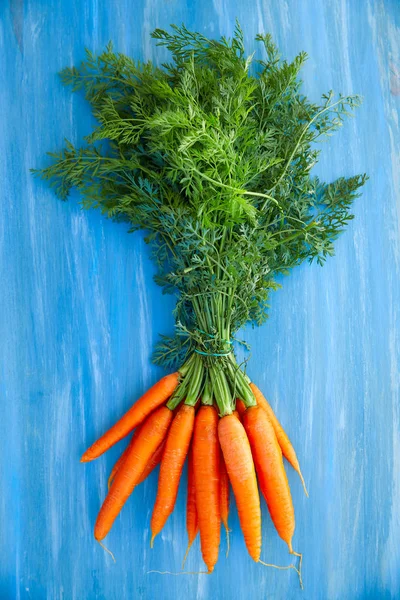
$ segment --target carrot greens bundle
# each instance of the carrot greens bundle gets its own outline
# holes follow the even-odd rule
[[[153,537],[160,531],[173,509],[184,462],[191,446],[190,519],[189,546],[199,528],[203,556],[210,573],[218,558],[221,515],[227,528],[228,495],[220,492],[220,473],[226,473],[233,488],[248,551],[256,562],[261,558],[261,513],[257,480],[279,534],[293,553],[294,510],[282,458],[282,452],[302,478],[296,453],[267,401],[236,362],[233,344],[236,332],[247,324],[261,325],[267,318],[269,293],[278,287],[276,277],[307,260],[322,263],[333,254],[333,243],[353,217],[349,208],[367,178],[363,174],[324,183],[310,173],[320,154],[315,142],[335,131],[360,103],[360,97],[323,94],[321,104],[313,104],[301,92],[300,70],[307,57],[302,51],[292,62],[282,60],[269,34],[258,34],[259,58],[245,53],[242,30],[237,22],[233,39],[211,40],[182,26],[172,26],[171,33],[157,28],[151,36],[170,51],[173,60],[159,67],[114,52],[111,44],[98,57],[88,51],[81,66],[63,69],[61,79],[75,91],[82,90],[99,124],[80,149],[68,142],[59,154],[51,154],[52,164],[36,173],[51,183],[60,197],[66,199],[72,186],[79,190],[83,208],[98,208],[111,219],[130,223],[130,231],[145,230],[157,271],[155,279],[165,292],[176,295],[175,335],[162,337],[154,352],[154,361],[174,372],[156,384],[107,432],[85,452],[82,461],[92,460],[140,426],[110,480],[110,488],[95,527],[96,539],[103,540],[131,491],[161,459],[160,479],[152,525]]]

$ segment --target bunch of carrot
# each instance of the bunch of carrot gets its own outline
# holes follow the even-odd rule
[[[109,532],[115,520],[134,488],[144,480],[156,466],[160,464],[157,495],[151,520],[152,546],[156,535],[160,533],[174,508],[184,464],[188,456],[187,530],[188,538],[188,552],[199,531],[203,559],[210,574],[217,563],[219,550],[221,521],[228,534],[229,496],[231,485],[236,501],[240,522],[248,552],[255,562],[261,562],[261,512],[258,485],[266,501],[272,520],[279,535],[286,542],[290,553],[302,557],[292,549],[295,519],[291,494],[282,458],[283,455],[299,475],[307,493],[295,450],[268,402],[254,383],[248,384],[255,399],[254,403],[236,399],[231,411],[225,409],[223,416],[215,405],[215,398],[205,389],[200,398],[189,396],[176,407],[174,399],[183,378],[179,371],[164,377],[151,388],[101,437],[83,455],[81,461],[88,462],[98,457],[135,429],[132,439],[110,473],[108,494],[99,512],[94,531],[96,540],[102,541]]]
[[[162,337],[153,354],[153,361],[173,372],[154,385],[121,419],[83,454],[82,462],[93,460],[133,431],[132,439],[110,474],[108,493],[95,524],[95,538],[101,543],[134,488],[160,463],[158,491],[151,521],[152,545],[174,508],[185,459],[189,457],[187,520],[189,549],[199,530],[203,559],[210,574],[218,561],[221,521],[228,532],[229,494],[232,487],[248,552],[255,562],[261,562],[261,517],[259,489],[266,500],[273,523],[292,555],[295,520],[292,499],[283,462],[283,455],[300,476],[305,487],[295,451],[267,401],[238,364],[234,352],[235,334],[248,324],[259,326],[267,320],[269,294],[280,286],[276,279],[306,261],[322,263],[334,253],[334,242],[352,218],[350,207],[368,177],[362,174],[325,183],[310,174],[318,156],[314,143],[339,128],[347,115],[361,103],[358,96],[323,94],[321,106],[309,101],[300,89],[299,72],[307,56],[302,52],[291,62],[283,60],[269,33],[256,35],[263,56],[258,60],[246,54],[243,33],[237,21],[232,38],[208,39],[203,34],[173,25],[170,31],[156,29],[151,36],[172,54],[171,61],[158,66],[114,52],[111,44],[98,56],[88,50],[81,65],[67,68],[60,74],[64,83],[84,92],[98,123],[81,148],[68,142],[60,152],[51,154],[51,164],[35,172],[51,184],[64,201],[73,187],[79,190],[83,209],[97,208],[113,220],[130,223],[130,231],[144,230],[156,269],[155,280],[164,292],[176,295],[174,334]]]

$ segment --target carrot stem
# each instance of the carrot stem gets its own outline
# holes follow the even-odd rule
[[[208,373],[207,371],[205,375],[205,379],[204,388],[202,394],[201,401],[203,405],[212,405],[213,403],[213,399],[212,384]]]
[[[209,367],[209,371],[212,383],[213,392],[219,411],[221,417],[232,414],[232,405],[233,401],[227,378],[224,371],[220,367],[220,365],[211,364]]]
[[[194,366],[185,403],[190,406],[194,406],[196,403],[201,391],[203,384],[204,367],[202,358],[200,356],[196,356],[195,359]]]
[[[238,397],[242,399],[246,407],[255,406],[257,405],[256,399],[252,389],[251,388],[242,369],[237,364],[234,358],[228,363],[227,367],[230,375],[230,379],[232,387],[232,391],[233,395]]]

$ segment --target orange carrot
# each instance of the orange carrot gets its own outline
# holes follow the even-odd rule
[[[262,393],[256,385],[252,382],[251,388],[255,396],[258,405],[262,407],[266,412],[275,432],[280,447],[284,456],[299,475],[306,495],[308,496],[307,490],[296,453],[291,443],[289,438],[277,418],[272,408]]]
[[[166,440],[164,439],[158,447],[147,464],[143,472],[138,481],[137,485],[143,482],[160,463],[162,459],[163,454]]]
[[[161,461],[163,452],[165,445],[165,440],[163,440],[147,464],[137,484],[138,485],[144,481],[158,465]],[[140,427],[138,427],[132,437],[130,442],[125,450],[121,455],[115,464],[110,474],[108,481],[108,489],[109,489],[114,479],[117,472],[125,460],[128,453],[133,442],[134,438],[140,430]]]
[[[239,411],[235,409],[232,413],[239,421],[241,421],[241,417]]]
[[[243,417],[243,422],[251,447],[260,487],[267,503],[272,520],[281,538],[287,543],[290,552],[293,552],[292,545],[292,539],[295,527],[295,515],[289,485],[282,458],[282,453],[272,425],[266,413],[261,406],[255,406],[247,409]]]
[[[165,444],[165,438],[160,445],[154,453],[150,460],[147,464],[139,480],[137,486],[144,481],[158,465],[161,461]],[[143,423],[137,427],[132,437],[130,442],[125,450],[115,464],[110,474],[108,481],[108,490],[110,487],[112,482],[115,477],[116,473],[122,465],[124,461],[135,436],[138,434]],[[180,406],[173,410],[173,415],[175,415]]]
[[[221,450],[220,455],[220,502],[221,520],[224,526],[226,531],[227,545],[227,550],[226,554],[228,557],[229,549],[229,528],[228,524],[229,510],[229,491],[230,493],[229,484],[229,480],[223,455]]]
[[[211,574],[218,559],[220,539],[220,522],[219,475],[219,451],[217,430],[218,426],[218,415],[214,406],[202,405],[196,416],[193,439],[193,463],[197,512],[200,534],[201,547],[203,559]]]
[[[142,422],[148,415],[167,400],[171,395],[179,383],[179,373],[175,372],[164,377],[148,390],[120,419],[83,454],[80,462],[88,462],[98,457],[119,441]]]
[[[195,494],[195,490],[193,466],[193,444],[189,450],[188,463],[188,483],[187,494],[186,517],[186,525],[188,537],[188,544],[183,561],[182,570],[191,546],[197,535],[199,529]]]
[[[131,493],[137,484],[147,464],[165,436],[169,426],[172,420],[173,414],[165,405],[157,409],[146,421],[143,425],[140,432],[135,439],[124,462],[117,473],[106,498],[100,510],[96,523],[94,533],[96,540],[100,541],[107,535],[111,528],[114,521]]]
[[[261,510],[256,475],[249,442],[244,428],[239,419],[232,415],[226,415],[219,420],[218,429],[219,438],[229,478],[235,497],[241,526],[248,551],[253,560],[258,562],[260,558],[261,546]]]
[[[114,465],[110,473],[108,480],[108,489],[110,489],[110,487],[114,479],[116,474],[121,466],[125,460],[129,452],[134,439],[137,435],[140,430],[140,427],[138,427],[133,434],[130,441],[127,446],[118,459]]]
[[[240,417],[241,418],[246,408],[242,400],[241,399],[237,399],[236,402],[236,409]]]
[[[195,407],[183,404],[179,409],[172,423],[166,439],[165,448],[160,467],[157,495],[151,521],[151,528],[152,534],[151,545],[153,545],[154,538],[161,531],[174,508],[178,491],[179,484],[185,460],[188,452],[193,430],[195,417]]]

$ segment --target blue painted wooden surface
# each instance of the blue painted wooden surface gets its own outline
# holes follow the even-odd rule
[[[212,0],[143,0],[87,1],[3,0],[0,9],[1,84],[0,89],[0,284],[0,442],[0,599],[9,600],[176,599],[387,599],[400,597],[400,214],[400,112],[400,6],[396,0],[302,0]],[[303,266],[283,281],[284,287],[271,298],[270,321],[261,329],[244,333],[252,348],[250,374],[266,392],[296,446],[311,495],[307,501],[295,473],[289,472],[297,516],[295,547],[303,551],[305,592],[299,590],[295,572],[277,572],[252,563],[246,554],[234,509],[232,515],[231,553],[226,560],[223,545],[218,567],[212,576],[165,576],[147,573],[153,569],[179,571],[186,544],[184,520],[185,492],[180,493],[176,510],[152,551],[149,547],[149,520],[156,487],[155,475],[139,487],[123,511],[107,541],[117,556],[116,565],[93,540],[92,531],[96,513],[105,493],[107,475],[121,448],[115,448],[97,462],[84,466],[78,462],[83,449],[108,426],[162,373],[148,361],[157,334],[172,330],[171,300],[163,298],[151,278],[153,270],[141,235],[128,236],[124,228],[107,221],[98,214],[80,212],[76,196],[62,205],[45,185],[29,176],[28,168],[42,165],[45,150],[61,148],[64,136],[76,142],[89,132],[92,122],[86,102],[62,87],[56,74],[63,66],[80,61],[85,46],[99,52],[111,38],[118,50],[158,62],[167,56],[149,40],[150,30],[176,22],[215,36],[232,33],[235,15],[241,20],[249,45],[257,31],[270,31],[288,58],[304,48],[311,56],[303,73],[306,93],[316,100],[327,89],[365,95],[365,103],[351,122],[326,145],[317,172],[329,181],[339,175],[366,171],[372,176],[355,207],[356,218],[337,245],[337,254],[324,268]],[[285,545],[274,532],[264,506],[263,560],[289,563]],[[188,559],[188,569],[196,571],[203,568],[197,541]]]

